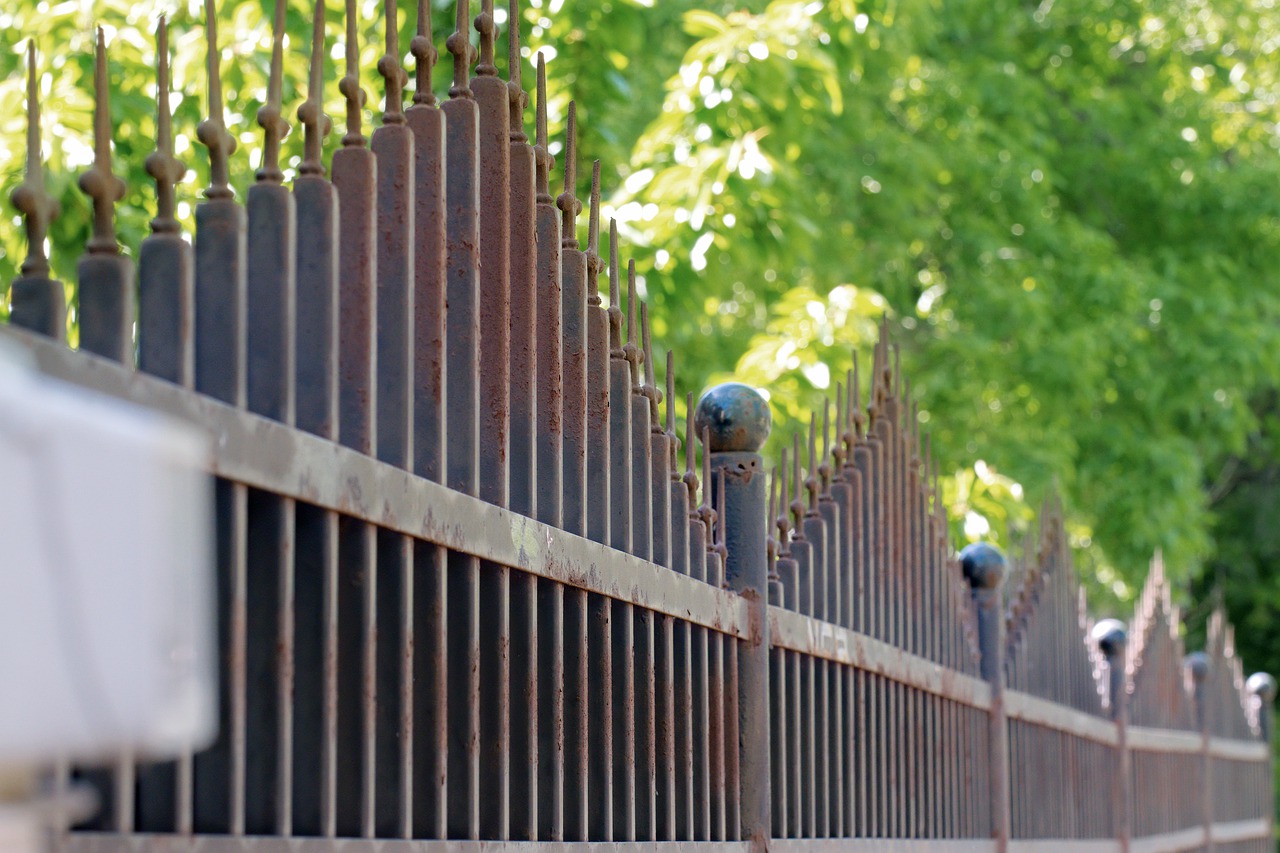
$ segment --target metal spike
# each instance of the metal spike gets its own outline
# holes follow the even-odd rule
[[[609,257],[608,273],[610,293],[610,302],[607,312],[610,330],[610,357],[626,357],[623,342],[622,330],[624,319],[621,305],[620,288],[620,276],[618,250],[618,234],[616,220],[611,219],[610,226]]]
[[[566,143],[564,167],[564,190],[555,202],[562,213],[562,248],[576,250],[580,247],[576,235],[576,217],[581,211],[582,204],[576,197],[576,159],[577,153],[576,102],[570,101],[568,111],[566,130]]]
[[[769,572],[769,581],[775,581],[779,579],[773,562],[778,555],[779,542],[774,533],[779,483],[779,467],[774,466],[769,484],[769,492],[766,516],[767,520],[766,547],[766,554],[770,561]]]
[[[723,510],[723,504],[725,492],[726,469],[722,467],[717,470],[718,492],[722,501],[721,511],[712,510],[717,529],[715,539],[715,551],[720,557],[721,584],[722,588],[728,588],[727,570],[727,557],[728,551],[726,543],[727,529],[727,515]]]
[[[20,268],[24,277],[47,278],[50,270],[45,248],[45,242],[50,222],[60,214],[60,206],[46,191],[43,169],[41,141],[39,96],[34,39],[28,41],[28,73],[27,104],[28,120],[26,170],[23,182],[12,192],[11,199],[14,205],[23,216],[28,245],[26,257]]]
[[[589,277],[588,296],[588,305],[599,306],[601,303],[598,284],[598,278],[601,266],[599,250],[600,178],[601,162],[598,158],[593,163],[591,189],[589,204],[589,228],[586,254]]]
[[[865,434],[866,415],[863,406],[863,398],[861,392],[860,363],[856,349],[853,353],[853,362],[850,401],[854,431],[857,438],[862,438]]]
[[[696,436],[694,398],[693,392],[688,392],[686,396],[685,472],[683,480],[689,492],[690,519],[698,519],[696,508],[697,500],[698,478],[695,472]]]
[[[220,57],[217,41],[217,21],[216,0],[205,0],[206,18],[206,37],[209,117],[200,123],[197,129],[197,138],[210,152],[210,184],[203,194],[209,199],[230,198],[234,195],[229,185],[229,157],[236,150],[237,144],[235,137],[227,130],[224,120],[220,74]]]
[[[479,35],[479,62],[476,69],[477,76],[496,76],[497,70],[495,63],[496,41],[496,27],[493,14],[493,0],[482,0],[480,14],[474,19],[474,26]]]
[[[366,141],[362,131],[362,113],[367,97],[365,92],[359,84],[357,13],[356,0],[346,0],[346,28],[345,57],[346,74],[339,82],[339,90],[346,100],[346,132],[342,140],[343,147],[362,147]]]
[[[537,94],[535,129],[535,166],[536,200],[538,204],[549,204],[554,203],[549,191],[549,174],[554,165],[554,159],[549,151],[548,144],[547,117],[547,94],[545,61],[543,55],[539,52],[537,62],[536,86]]]
[[[829,494],[832,471],[831,461],[830,422],[831,401],[824,397],[822,435],[822,450],[818,472],[821,478],[821,488],[823,494]]]
[[[510,124],[509,138],[511,142],[522,143],[527,141],[523,123],[524,111],[528,103],[528,97],[522,87],[520,44],[520,16],[518,0],[508,0],[508,86],[510,109],[509,126]]]
[[[155,181],[157,189],[157,216],[149,223],[153,233],[178,233],[179,225],[175,217],[175,185],[185,174],[186,166],[175,158],[170,107],[169,103],[170,85],[168,46],[168,29],[166,16],[161,15],[157,30],[157,127],[156,150],[146,157],[145,166],[148,173]]]
[[[385,52],[378,62],[377,69],[385,82],[385,102],[382,121],[384,125],[404,124],[405,120],[403,109],[403,91],[408,82],[408,74],[400,63],[400,56],[398,34],[398,17],[397,0],[385,0],[384,10]]]
[[[637,303],[635,265],[634,260],[628,260],[628,298],[627,321],[627,340],[623,349],[624,354],[631,366],[632,384],[632,391],[636,394],[643,394],[640,369],[643,358],[643,353],[637,345]]]
[[[323,111],[322,101],[323,96],[324,30],[325,17],[324,0],[314,0],[312,39],[307,98],[298,110],[297,116],[304,129],[304,156],[299,168],[299,174],[321,176],[326,174],[322,159],[323,140],[331,130],[331,120]]]
[[[87,253],[91,255],[118,255],[120,251],[114,228],[114,204],[122,198],[126,190],[125,182],[111,172],[111,130],[104,30],[98,26],[95,56],[94,165],[80,177],[79,186],[93,201],[94,220],[92,235],[87,244]]]
[[[648,398],[650,405],[650,416],[651,432],[661,434],[659,405],[663,397],[661,390],[657,386],[655,368],[652,357],[652,350],[650,329],[646,304],[640,303],[640,320],[642,343],[643,348],[642,353],[644,365],[644,376],[643,393]]]
[[[800,433],[793,434],[792,483],[793,494],[790,507],[794,520],[794,528],[796,532],[796,538],[803,538],[801,526],[806,507],[802,499],[801,458]]]
[[[471,63],[476,57],[476,51],[467,37],[470,8],[470,0],[457,0],[456,9],[455,30],[446,40],[446,49],[454,56],[453,81],[449,91],[449,97],[467,99],[473,97],[469,85],[468,71]]]
[[[816,449],[816,426],[817,422],[816,413],[812,413],[808,436],[808,467],[805,487],[809,495],[809,513],[817,513],[817,498],[819,490],[819,482],[817,474]]]
[[[264,144],[262,165],[255,174],[256,180],[260,182],[280,184],[283,180],[283,174],[279,166],[279,157],[282,140],[287,136],[290,128],[282,113],[282,78],[283,42],[285,31],[285,0],[276,0],[273,21],[273,44],[269,75],[267,101],[258,111],[256,117],[259,125],[264,131]]]
[[[673,350],[668,349],[666,356],[666,371],[665,375],[666,395],[666,417],[665,424],[670,456],[671,479],[678,482],[678,454],[680,443],[675,430],[675,417],[674,394],[675,358]]]
[[[846,415],[846,406],[843,383],[836,382],[836,410],[835,441],[832,452],[836,464],[835,479],[843,481],[843,468],[848,455],[848,450],[851,443],[851,437],[849,433]]]
[[[417,9],[417,28],[415,36],[411,39],[410,52],[415,60],[415,90],[412,103],[430,106],[434,106],[437,102],[433,89],[433,69],[440,55],[432,40],[431,0],[418,0]]]
[[[702,451],[702,480],[703,484],[700,503],[698,509],[699,515],[706,527],[706,539],[708,552],[714,551],[713,541],[716,529],[716,513],[711,504],[711,473],[709,439],[709,427],[704,427],[700,436]]]
[[[774,523],[778,531],[779,549],[781,555],[789,555],[790,532],[791,528],[786,502],[788,497],[788,450],[784,447],[781,452],[779,465],[781,476],[779,487],[779,502],[776,508],[776,513],[773,517]]]

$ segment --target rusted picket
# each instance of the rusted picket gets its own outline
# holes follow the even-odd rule
[[[27,233],[28,255],[9,291],[11,337],[52,374],[207,424],[220,438],[214,457],[222,732],[213,748],[152,764],[123,753],[106,769],[79,771],[101,793],[101,814],[57,843],[76,853],[117,853],[191,843],[238,853],[294,835],[329,853],[350,837],[377,849],[410,840],[428,851],[471,840],[494,850],[565,850],[581,841],[624,852],[662,841],[685,850],[1081,850],[1264,849],[1270,835],[1270,677],[1244,678],[1229,624],[1216,612],[1204,655],[1184,656],[1164,565],[1154,563],[1130,632],[1085,616],[1057,501],[1045,503],[1040,528],[1010,549],[1007,609],[990,548],[955,553],[929,442],[886,322],[866,376],[858,359],[765,476],[766,403],[743,385],[687,396],[684,435],[677,430],[674,353],[660,385],[648,312],[614,222],[601,258],[602,164],[593,162],[585,250],[577,241],[577,106],[568,106],[562,194],[552,198],[545,63],[539,53],[534,146],[525,135],[519,3],[507,3],[508,81],[498,77],[494,2],[455,5],[450,99],[436,103],[430,1],[417,2],[413,102],[406,109],[397,3],[383,3],[382,121],[366,140],[356,39],[366,10],[347,0],[343,14],[347,129],[325,175],[325,8],[315,0],[305,103],[297,111],[305,153],[289,186],[283,166],[285,3],[275,5],[261,162],[242,206],[231,189],[236,141],[221,94],[216,7],[206,4],[209,113],[198,129],[212,176],[189,245],[179,223],[166,22],[157,29],[157,137],[146,167],[156,186],[156,216],[138,250],[138,279],[113,223],[122,185],[111,169],[107,45],[100,29],[95,43],[94,162],[81,184],[93,203],[93,231],[76,282],[80,347],[107,362],[67,350],[64,286],[52,278],[44,244],[56,206],[44,188],[36,43],[27,45],[27,164],[13,199]],[[607,266],[608,307],[598,291]]]

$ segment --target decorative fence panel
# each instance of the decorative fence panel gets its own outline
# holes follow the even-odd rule
[[[570,106],[562,194],[551,196],[544,66],[538,65],[534,144],[526,137],[518,32],[508,33],[510,81],[497,77],[492,2],[475,19],[479,51],[469,44],[470,4],[457,4],[450,98],[435,100],[429,1],[421,0],[411,46],[417,86],[406,108],[394,3],[387,3],[382,124],[365,139],[355,50],[338,85],[349,106],[341,148],[323,162],[324,6],[314,9],[308,98],[298,111],[306,153],[289,188],[279,165],[284,4],[277,4],[263,162],[242,206],[228,185],[236,139],[224,124],[214,7],[207,5],[209,118],[198,129],[212,173],[190,242],[174,213],[179,175],[166,97],[159,98],[156,150],[146,163],[157,185],[157,215],[133,262],[115,240],[106,43],[97,38],[95,163],[80,183],[94,204],[93,234],[77,272],[78,351],[66,347],[67,306],[43,250],[53,206],[42,185],[36,51],[30,51],[28,176],[13,198],[25,219],[30,255],[9,291],[11,323],[0,338],[29,352],[44,373],[191,420],[215,435],[217,577],[222,686],[218,742],[159,763],[124,754],[112,768],[58,768],[60,787],[86,779],[102,797],[96,816],[56,835],[60,849],[82,853],[173,849],[223,851],[643,850],[665,841],[682,850],[1084,851],[1263,850],[1271,848],[1270,678],[1244,680],[1225,619],[1214,616],[1207,653],[1185,659],[1162,567],[1156,563],[1128,635],[1121,623],[1087,620],[1057,505],[1045,508],[1037,545],[1016,562],[1004,594],[1004,558],[988,547],[953,550],[931,460],[892,348],[883,334],[866,383],[856,367],[769,476],[757,452],[770,431],[767,407],[742,385],[712,389],[677,430],[672,353],[661,386],[632,264],[622,267],[616,227],[601,235],[599,162],[594,165],[585,247],[578,243],[576,115]],[[168,93],[167,32],[160,21],[158,91]],[[356,42],[356,7],[345,8],[346,45]]]

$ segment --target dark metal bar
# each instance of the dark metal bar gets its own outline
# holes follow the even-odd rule
[[[563,398],[562,422],[563,436],[563,524],[566,531],[579,535],[587,535],[586,481],[587,423],[587,330],[586,326],[587,270],[586,254],[579,249],[575,223],[582,206],[575,193],[577,145],[576,103],[570,102],[566,130],[564,191],[555,201],[561,213],[562,315],[563,348],[562,352]]]
[[[445,118],[432,90],[432,72],[439,55],[431,40],[430,2],[419,0],[416,33],[409,47],[415,59],[416,85],[412,104],[405,112],[405,123],[413,136],[413,205],[412,442],[413,471],[420,476],[440,483],[446,480],[445,425],[447,393],[446,336],[447,248]],[[412,712],[405,725],[412,727],[412,743],[404,745],[414,768],[401,779],[408,789],[402,796],[411,798],[412,836],[444,838],[448,831],[449,746],[448,725],[448,597],[446,549],[436,545],[416,542],[413,555],[412,621],[415,643],[408,658],[416,688],[408,695]]]
[[[600,160],[593,162],[589,215],[589,234],[586,255],[587,277],[587,303],[585,320],[587,332],[587,409],[585,430],[589,439],[587,445],[587,535],[596,542],[608,543],[612,540],[611,495],[611,415],[610,318],[600,299],[599,276],[604,265],[599,253],[600,227]]]
[[[97,30],[94,72],[94,162],[92,168],[82,175],[79,184],[82,191],[92,199],[93,215],[93,230],[84,255],[78,264],[80,345],[82,349],[128,364],[133,364],[134,352],[132,329],[135,317],[134,296],[134,273],[132,261],[122,254],[115,235],[114,206],[125,195],[126,183],[111,172],[111,129],[105,39],[100,26]]]
[[[36,67],[35,38],[28,40],[27,144],[24,180],[12,193],[11,200],[22,216],[27,240],[27,255],[20,269],[20,275],[11,284],[9,294],[10,306],[9,323],[60,340],[66,339],[66,302],[63,283],[51,278],[45,244],[50,222],[60,214],[60,204],[46,192],[43,169],[43,153],[41,143],[39,93]],[[162,15],[158,53],[160,59],[159,92],[168,92],[167,29]],[[159,147],[168,139],[167,106],[166,102],[160,109],[157,134]],[[191,306],[188,286],[187,309]],[[143,240],[144,252],[149,241]]]

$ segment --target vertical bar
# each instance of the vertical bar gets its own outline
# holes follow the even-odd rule
[[[610,318],[602,303],[599,290],[599,277],[604,265],[599,253],[600,227],[600,160],[593,163],[589,216],[589,235],[586,256],[587,277],[586,284],[587,303],[585,320],[587,333],[587,405],[585,429],[587,438],[587,535],[596,542],[609,543],[612,537],[611,496],[611,417]]]
[[[992,705],[990,715],[990,743],[986,761],[991,789],[989,802],[992,835],[999,851],[1007,850],[1011,830],[1008,729],[1003,703],[1003,689],[1004,617],[1001,606],[1001,584],[1006,564],[1003,555],[991,546],[981,543],[967,546],[960,554],[964,575],[969,584],[978,621],[982,676],[992,687]]]
[[[63,283],[51,278],[48,260],[44,246],[50,222],[60,214],[60,206],[45,190],[40,125],[39,92],[34,38],[28,41],[27,132],[24,181],[11,193],[11,201],[22,215],[27,241],[27,255],[9,291],[11,325],[28,329],[61,341],[66,340],[66,301]],[[160,106],[157,133],[158,153],[151,155],[167,166],[172,160],[172,144],[166,103]],[[162,15],[159,30],[159,69],[158,92],[168,93],[167,29]],[[188,317],[191,309],[190,258],[187,249],[186,279],[179,279],[179,299],[173,300],[174,311],[185,310]],[[156,221],[165,227],[172,219],[172,213],[165,219],[164,182],[158,184],[161,210]],[[154,253],[157,242],[174,243],[173,239],[159,241],[149,238],[143,241],[142,254]],[[171,180],[167,183],[171,208],[172,184]],[[167,176],[175,167],[170,167],[162,173]],[[176,241],[180,246],[186,246],[179,236]],[[156,310],[149,310],[147,315],[154,316]],[[161,231],[153,222],[153,231]],[[160,160],[167,153],[169,160]]]
[[[563,483],[563,526],[567,532],[585,536],[587,532],[586,486],[587,356],[586,301],[587,260],[577,241],[575,221],[582,205],[575,195],[576,177],[576,106],[572,101],[569,106],[566,134],[565,175],[564,191],[555,201],[561,213],[562,315],[563,347],[562,351],[563,393],[562,428],[564,478]]]

